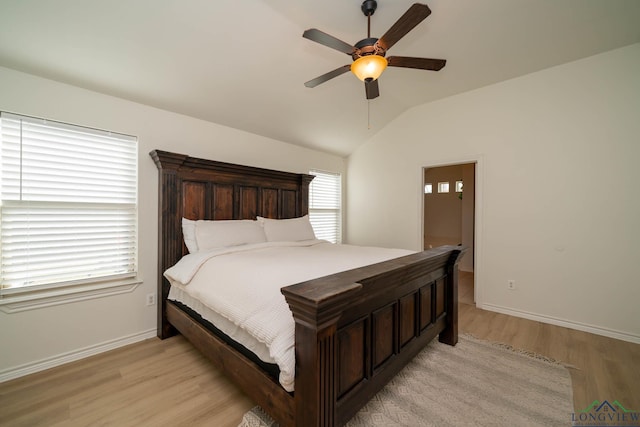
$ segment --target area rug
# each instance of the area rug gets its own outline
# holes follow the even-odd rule
[[[436,339],[424,349],[345,425],[350,427],[407,426],[570,426],[573,409],[571,381],[569,373],[564,366],[543,357],[514,350],[507,346],[478,340],[468,336],[460,336],[458,344],[454,347],[439,343]],[[276,423],[257,406],[245,414],[239,427],[276,427]]]

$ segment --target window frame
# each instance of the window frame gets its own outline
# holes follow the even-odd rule
[[[342,208],[343,202],[343,178],[341,173],[337,172],[329,171],[318,169],[311,169],[308,174],[316,176],[311,182],[309,188],[309,205],[308,209],[310,221],[314,230],[314,233],[318,234],[317,230],[317,226],[313,227],[314,220],[314,213],[335,213],[336,223],[333,231],[335,238],[335,242],[331,239],[325,239],[333,243],[340,244],[342,243],[342,232],[343,212]],[[335,196],[334,201],[337,202],[337,207],[332,208],[322,207],[313,207],[314,203],[314,198],[313,194],[315,185],[314,184],[319,177],[323,177],[327,178],[332,177],[337,181],[338,194]],[[317,237],[321,239],[325,236],[320,235]]]
[[[5,111],[0,111],[0,119],[4,118],[10,120],[22,119],[32,122],[41,121],[48,124],[56,124],[56,131],[62,128],[91,131],[97,134],[121,135],[124,140],[130,140],[133,145],[131,149],[133,156],[128,158],[135,166],[133,182],[135,188],[134,203],[129,205],[128,209],[132,212],[133,218],[134,230],[128,234],[132,239],[134,251],[132,256],[133,262],[133,268],[131,272],[73,280],[69,280],[22,286],[0,288],[0,311],[10,313],[62,304],[106,296],[132,292],[141,282],[138,260],[139,254],[139,151],[138,138],[130,135],[52,120],[17,114]],[[28,203],[54,206],[56,202],[42,202],[35,200]],[[7,199],[4,204],[14,204],[18,206],[26,201],[18,201]],[[93,204],[90,202],[78,202],[77,205],[85,209]],[[116,203],[103,203],[112,207],[116,207]],[[59,204],[64,207],[64,202]],[[20,176],[20,182],[24,178]]]

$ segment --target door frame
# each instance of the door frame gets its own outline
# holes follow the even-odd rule
[[[420,187],[420,237],[419,247],[424,249],[425,213],[424,207],[425,203],[424,187],[425,185],[425,170],[430,168],[475,163],[475,183],[474,188],[475,192],[474,201],[474,259],[473,263],[474,275],[474,302],[476,306],[482,306],[483,301],[482,270],[483,263],[482,261],[483,253],[482,249],[483,221],[483,189],[484,181],[483,177],[484,163],[483,155],[475,155],[473,156],[457,158],[446,161],[434,162],[430,162],[420,168],[420,182],[422,183]]]

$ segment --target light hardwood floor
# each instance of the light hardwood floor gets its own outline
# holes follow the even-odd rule
[[[0,384],[0,426],[233,426],[237,426],[244,412],[253,406],[252,402],[222,375],[181,337],[177,336],[166,340],[151,339],[76,362]],[[570,370],[573,387],[574,406],[577,411],[585,409],[594,400],[618,400],[628,409],[640,411],[640,345],[478,309],[464,301],[460,306],[460,331],[490,341],[505,343],[517,348],[537,353],[573,366]],[[462,279],[460,293],[469,293],[468,285]]]
[[[515,348],[539,354],[556,360],[568,367],[572,381],[574,407],[576,411],[584,410],[595,400],[619,401],[626,408],[640,412],[640,345],[566,328],[483,310],[477,309],[473,301],[473,273],[459,272],[459,327],[460,331],[485,340],[509,344]]]

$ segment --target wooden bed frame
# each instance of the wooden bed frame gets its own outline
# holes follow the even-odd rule
[[[180,332],[282,426],[342,426],[430,341],[438,334],[440,342],[455,345],[458,339],[457,304],[457,264],[465,249],[453,246],[442,247],[282,288],[295,320],[295,351],[296,361],[295,392],[287,393],[277,381],[256,364],[199,323],[172,301],[167,300],[169,285],[162,273],[187,253],[182,237],[181,218],[218,220],[235,219],[253,219],[257,216],[284,219],[308,214],[308,191],[312,176],[223,163],[156,150],[150,153],[159,170],[158,336],[163,339]]]

